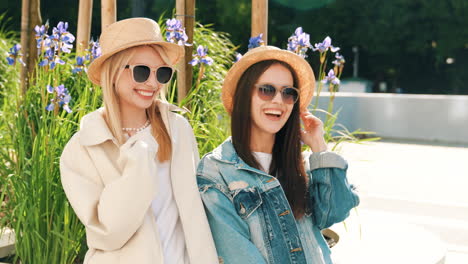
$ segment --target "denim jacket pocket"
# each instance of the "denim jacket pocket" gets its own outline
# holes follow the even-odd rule
[[[234,191],[233,198],[233,202],[237,212],[240,216],[244,219],[248,218],[257,208],[259,208],[262,202],[261,194],[257,188],[250,188],[246,189],[239,189]]]

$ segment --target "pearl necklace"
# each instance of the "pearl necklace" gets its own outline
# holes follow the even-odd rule
[[[134,131],[139,132],[146,128],[150,125],[150,121],[148,119],[145,124],[142,127],[138,128],[122,128],[123,131]]]

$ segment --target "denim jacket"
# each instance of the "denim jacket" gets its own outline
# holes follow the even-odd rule
[[[197,181],[219,257],[227,264],[259,264],[263,263],[276,264],[286,264],[291,263],[304,264],[331,263],[331,253],[320,230],[346,219],[351,209],[359,204],[359,198],[355,192],[354,187],[348,183],[346,176],[347,164],[342,157],[332,152],[323,152],[306,155],[304,159],[308,180],[307,207],[305,216],[296,221],[280,182],[274,177],[262,171],[247,165],[237,154],[229,137],[225,142],[203,157],[199,164],[197,172]]]

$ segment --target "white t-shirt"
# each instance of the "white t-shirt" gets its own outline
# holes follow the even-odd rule
[[[189,259],[187,253],[185,242],[185,238],[178,211],[178,208],[174,198],[170,173],[170,162],[168,161],[161,163],[155,158],[154,160],[157,164],[157,171],[153,172],[153,176],[158,177],[158,187],[157,194],[151,205],[155,217],[164,257],[165,263],[174,264],[189,264]],[[150,126],[137,133],[151,133],[151,126]],[[127,140],[129,137],[125,133]]]
[[[174,264],[184,264],[189,263],[185,243],[185,239],[176,203],[173,194],[170,173],[170,163],[168,161],[157,164],[158,172],[154,174],[159,178],[157,197],[152,201],[152,209],[154,213],[161,241],[164,255],[165,263]]]
[[[265,172],[268,173],[269,173],[269,169],[271,164],[272,158],[272,154],[260,152],[252,152],[254,156],[259,163],[261,167],[260,169]]]

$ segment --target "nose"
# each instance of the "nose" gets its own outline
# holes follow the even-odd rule
[[[273,103],[282,103],[282,99],[281,92],[279,91],[277,91],[275,95],[271,101]]]
[[[145,85],[150,86],[152,88],[157,88],[159,84],[157,81],[156,76],[156,72],[152,70],[149,77],[148,78],[145,83]]]

